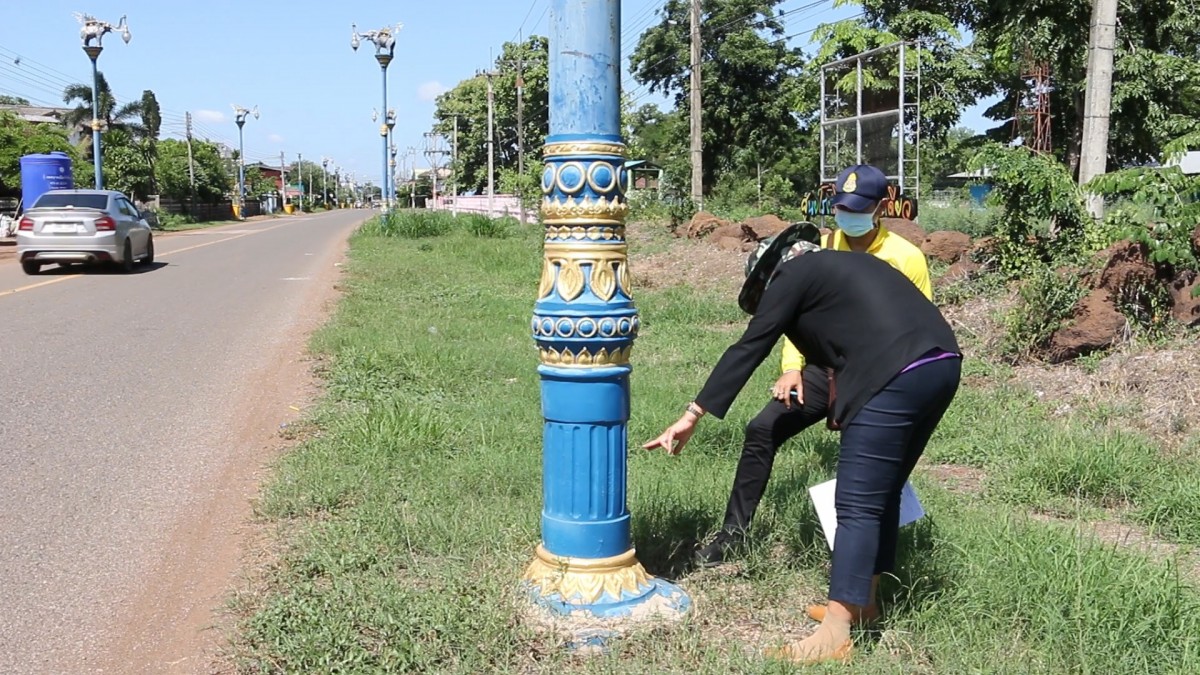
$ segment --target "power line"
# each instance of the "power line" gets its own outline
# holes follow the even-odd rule
[[[526,24],[529,18],[532,14],[538,3],[545,0],[533,0],[527,12],[516,33],[511,41],[515,42],[519,39]],[[549,6],[547,2],[547,10]]]

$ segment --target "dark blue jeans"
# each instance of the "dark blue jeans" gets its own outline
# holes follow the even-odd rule
[[[870,603],[871,576],[894,571],[898,534],[901,491],[958,389],[961,372],[961,358],[951,358],[928,363],[899,375],[869,400],[842,431],[835,497],[837,524],[833,551],[829,599],[847,604],[862,606]]]

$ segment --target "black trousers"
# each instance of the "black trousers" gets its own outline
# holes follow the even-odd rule
[[[961,362],[957,357],[927,363],[896,377],[869,400],[842,432],[835,493],[837,525],[832,556],[830,599],[857,606],[870,604],[871,576],[894,571],[898,539],[901,491],[932,435],[955,396],[960,382]]]
[[[803,405],[787,408],[783,402],[772,399],[746,427],[744,444],[727,506],[723,528],[727,532],[743,532],[749,529],[751,522],[768,482],[778,448],[788,440],[814,424],[825,420],[828,413],[828,381],[824,369],[808,364],[802,372]]]

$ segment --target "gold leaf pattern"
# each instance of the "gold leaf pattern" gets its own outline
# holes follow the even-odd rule
[[[554,287],[554,269],[551,260],[544,260],[541,278],[539,283],[538,296],[539,299],[549,296]]]
[[[590,279],[592,291],[599,297],[606,301],[610,300],[614,295],[617,287],[617,278],[613,271],[614,261],[604,260],[597,260],[592,266]]]
[[[558,289],[559,293],[564,300],[569,301],[573,300],[579,296],[582,292],[584,287],[584,277],[579,262],[575,260],[565,261],[561,264],[558,277]]]
[[[577,155],[613,155],[623,157],[626,151],[626,145],[619,143],[597,142],[566,142],[562,143],[554,143],[543,146],[542,154],[544,158]]]
[[[522,577],[544,596],[557,595],[566,602],[588,604],[593,603],[607,596],[611,601],[638,595],[650,590],[651,578],[637,559],[632,549],[621,555],[602,559],[586,559],[560,558],[552,555],[540,544],[534,558]]]
[[[565,367],[599,367],[628,365],[632,349],[632,344],[609,351],[603,348],[593,356],[585,349],[576,356],[566,347],[560,352],[551,347],[543,347],[539,348],[541,362],[546,365]]]

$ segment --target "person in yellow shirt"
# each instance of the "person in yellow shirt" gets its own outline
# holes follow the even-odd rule
[[[768,482],[778,448],[788,440],[829,415],[831,378],[824,369],[806,364],[798,349],[785,336],[783,345],[782,374],[772,388],[772,399],[746,427],[743,449],[737,468],[722,527],[714,539],[695,553],[696,563],[704,568],[720,565],[731,548],[743,540]],[[859,165],[846,169],[838,176],[832,201],[837,228],[822,238],[821,248],[866,253],[880,258],[902,273],[928,298],[933,299],[926,258],[919,248],[882,225],[880,220],[888,187],[886,176],[875,166]]]

